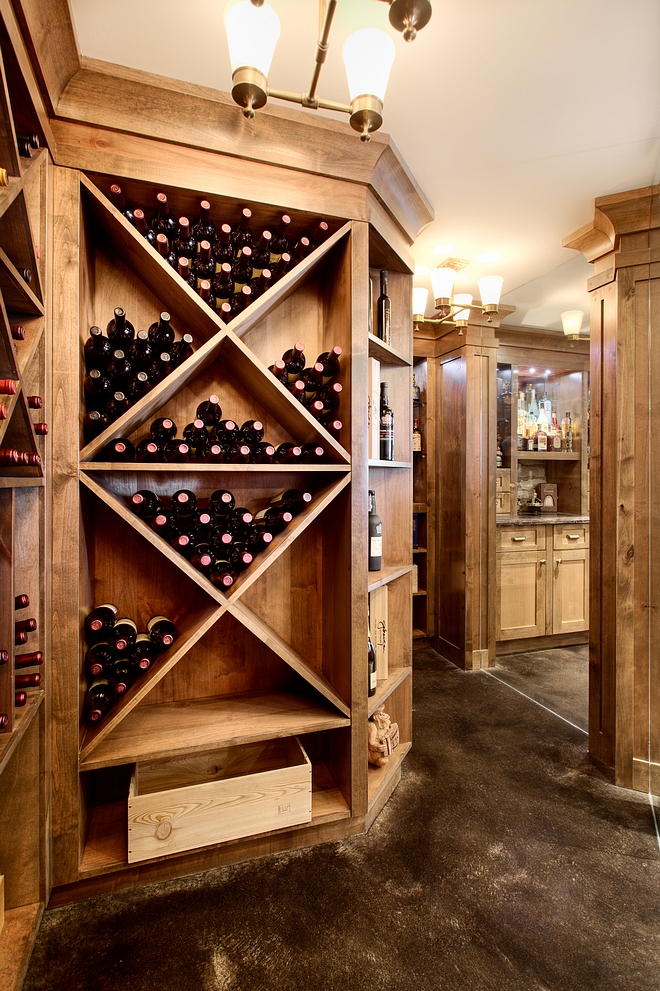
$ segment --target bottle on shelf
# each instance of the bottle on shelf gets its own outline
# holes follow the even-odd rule
[[[117,210],[125,216],[129,223],[134,224],[134,215],[127,203],[121,188],[117,183],[110,185],[110,191],[113,202]]]
[[[25,341],[25,328],[21,325],[10,325],[10,328],[12,339],[16,341]]]
[[[314,247],[319,245],[329,236],[329,226],[327,222],[321,219],[317,221],[309,236]]]
[[[234,291],[234,280],[232,272],[232,265],[228,262],[223,262],[216,265],[216,270],[211,285],[211,290],[215,303],[215,308],[219,311],[223,303],[229,303]]]
[[[190,261],[187,257],[183,256],[178,258],[178,269],[177,267],[178,274],[187,284],[196,289],[196,278],[191,269],[191,265]]]
[[[11,396],[16,394],[17,388],[16,381],[12,379],[6,378],[4,379],[0,379],[0,395],[4,395]]]
[[[85,656],[85,668],[88,678],[92,679],[109,673],[117,655],[115,648],[103,641],[99,641],[91,646],[88,650]]]
[[[151,618],[147,625],[147,630],[151,643],[160,649],[165,649],[173,643],[176,637],[176,632],[175,627],[171,620],[161,615],[158,615]]]
[[[422,437],[419,425],[419,418],[414,416],[413,421],[412,446],[413,453],[422,453]],[[500,453],[500,460],[501,458],[501,451]]]
[[[170,248],[168,236],[160,232],[156,237],[156,246],[159,254],[169,266],[177,270],[178,264],[178,260],[176,254]]]
[[[14,680],[15,682],[15,689],[22,689],[30,687],[36,688],[41,686],[41,676],[39,672],[31,674],[25,675],[16,675]]]
[[[135,454],[135,448],[131,441],[125,438],[120,438],[110,442],[103,451],[101,455],[100,460],[115,462],[129,462],[134,460]]]
[[[187,463],[190,458],[190,447],[187,443],[176,440],[170,440],[165,443],[163,448],[164,460],[169,463]]]
[[[369,560],[368,571],[380,571],[382,567],[382,522],[377,513],[375,490],[369,490],[369,518],[368,522],[369,534]]]
[[[306,236],[302,236],[295,245],[292,252],[292,255],[296,262],[302,261],[312,250],[312,245],[310,239]]]
[[[15,691],[14,702],[15,707],[24,707],[27,703],[27,695],[25,691]]]
[[[304,370],[305,366],[304,343],[298,342],[293,345],[294,346],[282,355],[282,360],[285,365],[289,382],[292,382],[300,378]]]
[[[231,241],[231,227],[227,224],[222,224],[212,246],[212,252],[216,265],[216,274],[224,263],[228,263],[230,266],[234,259],[234,253]]]
[[[394,414],[392,409],[389,405],[388,392],[388,382],[381,382],[380,388],[381,392],[380,399],[380,460],[391,461],[394,459]]]
[[[135,332],[133,324],[128,320],[124,309],[120,307],[115,307],[113,317],[109,322],[106,330],[107,338],[114,347],[120,347],[124,344],[129,345],[133,339]]]
[[[29,607],[30,603],[29,596],[25,593],[15,596],[14,602],[14,606],[15,610],[23,609]]]
[[[9,651],[5,649],[0,649],[0,664],[7,664],[9,661]]]
[[[111,629],[107,632],[108,642],[120,654],[135,642],[138,631],[135,622],[126,616],[115,620]]]
[[[155,234],[163,233],[170,237],[175,237],[178,229],[178,224],[176,219],[170,209],[167,195],[161,192],[156,195],[157,206],[156,213],[152,221],[152,228]]]
[[[226,517],[235,507],[235,499],[232,493],[227,490],[215,490],[209,498],[209,507],[214,517]]]
[[[136,492],[130,497],[130,508],[138,517],[146,521],[152,520],[158,513],[162,511],[162,506],[159,498],[154,492],[144,489]]]
[[[0,420],[7,419],[8,415],[8,406],[4,403],[0,403]]]
[[[28,619],[16,621],[15,624],[15,633],[31,633],[37,631],[37,620],[34,618],[28,618]]]
[[[142,463],[149,462],[156,463],[162,461],[162,454],[160,445],[150,438],[145,438],[136,445],[135,452],[135,461]]]
[[[562,451],[566,453],[573,453],[573,425],[570,411],[567,411],[561,422],[562,446]]]
[[[272,234],[269,230],[264,230],[259,241],[254,248],[252,255],[252,278],[258,278],[264,269],[268,269],[270,265],[270,247],[272,240]]]
[[[193,344],[193,339],[192,335],[188,333],[184,333],[181,337],[179,341],[175,341],[170,347],[170,364],[172,369],[177,368],[194,353]]]
[[[9,176],[7,170],[3,168],[0,168],[0,187],[9,187]],[[5,723],[1,723],[0,728],[4,728]]]
[[[199,249],[192,263],[192,272],[196,281],[196,286],[199,291],[202,281],[209,281],[208,289],[210,293],[210,284],[215,274],[215,262],[211,256],[211,242],[203,238],[199,245]]]
[[[371,697],[376,694],[377,686],[377,662],[375,649],[371,637],[370,631],[368,628],[368,696]]]
[[[100,678],[92,683],[85,696],[84,709],[86,719],[90,722],[95,723],[100,721],[105,716],[112,706],[115,699],[114,690],[108,678]]]
[[[137,207],[134,211],[134,223],[137,230],[155,249],[156,246],[156,233],[148,224],[143,210]]]
[[[209,575],[209,579],[213,585],[225,590],[231,587],[234,583],[235,571],[231,563],[227,558],[219,557],[214,563]]]
[[[92,368],[89,372],[84,381],[84,390],[87,401],[93,403],[97,402],[104,406],[113,393],[113,386],[111,381],[108,376],[103,375],[100,369],[96,368]]]
[[[250,228],[252,213],[248,208],[243,208],[238,221],[232,231],[231,239],[234,255],[237,256],[240,250],[245,247],[253,247],[253,237]]]
[[[43,663],[43,652],[39,651],[35,651],[33,652],[15,655],[14,662],[14,668],[20,668],[29,667],[39,665]]]
[[[128,648],[127,652],[127,656],[139,671],[145,672],[152,664],[156,657],[158,650],[151,641],[148,633],[141,632],[137,635],[135,643]]]
[[[202,420],[208,430],[221,421],[222,417],[222,412],[219,397],[213,393],[209,398],[198,405],[196,411],[196,418]]]
[[[209,242],[209,249],[215,238],[216,234],[216,228],[214,223],[210,217],[211,205],[208,200],[204,199],[200,203],[200,214],[194,223],[192,229],[192,235],[195,239],[197,250],[201,250],[201,245],[203,241]]]
[[[279,445],[275,453],[275,461],[278,463],[296,463],[300,461],[302,454],[302,448],[299,446],[289,442],[286,442]]]
[[[283,252],[279,260],[275,265],[274,270],[271,267],[272,275],[272,283],[279,281],[288,272],[292,259],[289,252]]]
[[[315,361],[323,366],[322,379],[322,385],[328,385],[333,378],[337,376],[340,370],[340,366],[339,359],[343,352],[340,346],[336,345],[330,351],[321,353]]]
[[[101,328],[97,326],[90,327],[90,335],[84,345],[85,362],[88,369],[96,368],[100,369],[106,366],[112,354],[112,346],[110,341],[103,334]]]
[[[389,345],[391,342],[391,303],[388,293],[388,273],[385,269],[380,271],[380,295],[377,301],[377,333],[379,338],[385,343]]]
[[[287,231],[291,221],[289,215],[283,214],[280,219],[278,226],[270,242],[270,250],[269,267],[277,265],[284,253],[288,251]]]
[[[96,607],[86,616],[84,629],[87,641],[91,644],[100,640],[104,640],[106,636],[113,628],[118,616],[118,608],[114,605],[109,603],[105,603]]]
[[[561,429],[557,420],[557,414],[556,409],[553,409],[551,423],[548,434],[548,450],[558,454],[562,449],[562,434]]]
[[[189,218],[182,216],[178,222],[178,232],[172,243],[172,249],[177,259],[185,256],[189,261],[194,258],[197,248],[195,237],[191,234]]]

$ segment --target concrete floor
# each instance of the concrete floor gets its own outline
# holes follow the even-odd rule
[[[350,991],[656,991],[660,985],[659,847],[648,798],[612,787],[588,761],[585,734],[577,726],[581,702],[566,687],[580,682],[582,658],[565,658],[552,676],[553,659],[500,658],[494,672],[463,673],[425,649],[415,659],[415,740],[401,784],[368,835],[46,912],[24,991]],[[553,714],[553,683],[569,723]]]

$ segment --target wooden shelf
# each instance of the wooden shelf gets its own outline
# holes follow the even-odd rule
[[[120,472],[135,471],[143,472],[156,471],[163,471],[189,473],[201,472],[206,473],[230,472],[245,473],[290,473],[294,472],[311,473],[348,473],[351,469],[349,464],[340,464],[330,463],[297,465],[275,464],[271,465],[255,464],[212,464],[192,463],[186,464],[130,462],[120,463],[82,461],[79,468],[83,471],[116,471]]]
[[[15,726],[13,732],[0,734],[0,774],[3,772],[13,754],[36,714],[45,696],[45,691],[38,689],[27,689],[28,699],[26,706],[15,709]]]
[[[427,638],[428,634],[422,630],[417,628],[413,628],[412,634],[413,640]]]
[[[4,926],[0,935],[0,991],[20,991],[23,985],[32,950],[44,909],[44,902],[37,902],[5,911]]]
[[[412,746],[410,742],[401,744],[390,758],[387,764],[379,768],[369,765],[368,770],[368,808],[370,809],[377,803],[380,793],[386,790],[391,781],[400,771],[401,766]]]
[[[368,593],[399,578],[412,571],[412,564],[402,566],[394,567],[376,572],[369,572],[370,579],[368,585]]]
[[[245,695],[141,706],[134,708],[88,756],[80,761],[80,771],[174,756],[185,753],[196,753],[211,749],[350,726],[350,719],[340,714],[320,698],[312,702],[308,697],[275,691],[261,694],[251,693]]]
[[[383,364],[407,366],[411,366],[412,362],[402,353],[386,343],[373,334],[368,334],[369,356],[377,359]]]
[[[413,503],[413,513],[425,513],[428,511],[428,507],[426,503]]]
[[[412,674],[412,667],[408,666],[401,668],[396,668],[390,671],[388,678],[377,683],[377,687],[375,695],[368,699],[368,717],[397,689],[402,682]]]
[[[427,590],[423,589],[421,589],[416,592],[412,592],[413,598],[418,597],[423,597],[427,596]]]
[[[33,487],[45,487],[45,479],[38,468],[24,468],[25,475],[18,475],[19,468],[14,470],[18,473],[14,476],[0,476],[0,489],[7,488],[16,488],[14,489]]]
[[[416,548],[413,547],[413,554],[426,554],[427,552],[427,548],[420,547]]]
[[[387,468],[408,469],[412,469],[413,462],[396,461],[370,460],[368,462],[368,468]]]
[[[517,451],[516,455],[517,461],[580,461],[581,457],[581,453],[555,452],[531,452]]]

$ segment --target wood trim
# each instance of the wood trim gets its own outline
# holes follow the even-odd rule
[[[497,657],[509,654],[522,653],[548,649],[579,645],[588,645],[589,631],[557,635],[548,635],[511,640],[502,640],[497,642]]]
[[[63,91],[75,73],[80,70],[81,58],[68,0],[17,0],[12,0],[15,13],[49,114],[51,117]]]

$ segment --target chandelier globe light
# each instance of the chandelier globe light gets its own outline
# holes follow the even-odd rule
[[[484,313],[489,314],[497,313],[500,300],[503,282],[503,278],[499,276],[485,276],[478,280],[478,284],[481,298],[481,305]]]
[[[379,129],[383,122],[383,102],[395,53],[395,46],[390,36],[383,31],[371,27],[358,30],[347,39],[343,52],[351,103],[346,104],[321,99],[316,95],[320,74],[328,52],[330,31],[338,0],[319,0],[321,27],[316,49],[314,69],[308,93],[300,94],[273,89],[269,84],[268,77],[274,52],[281,30],[279,18],[271,5],[263,0],[231,0],[225,8],[224,16],[232,73],[232,97],[247,118],[254,118],[256,110],[263,108],[270,97],[299,104],[308,109],[324,109],[349,114],[352,128],[359,132],[362,141],[369,141],[371,133]],[[430,0],[379,0],[390,5],[389,21],[391,25],[403,34],[405,41],[412,41],[429,20],[432,12]]]
[[[570,339],[576,340],[580,338],[580,334],[584,313],[582,310],[569,310],[561,313],[562,326],[564,335]]]
[[[413,323],[420,323],[424,321],[424,316],[428,300],[429,290],[424,287],[413,287]]]
[[[454,285],[457,273],[469,264],[468,260],[451,257],[446,259],[430,272],[434,303],[438,315],[426,318],[424,314],[429,291],[419,286],[413,289],[413,323],[453,323],[459,330],[460,336],[468,325],[472,310],[477,309],[487,316],[488,323],[492,322],[492,315],[498,313],[503,283],[503,276],[485,276],[478,280],[481,299],[481,304],[474,303],[472,294],[465,293],[454,294]],[[422,297],[422,292],[428,295]]]
[[[454,305],[463,308],[458,310],[453,317],[454,326],[462,330],[468,327],[470,315],[470,308],[474,297],[470,294],[464,293],[454,294]]]

